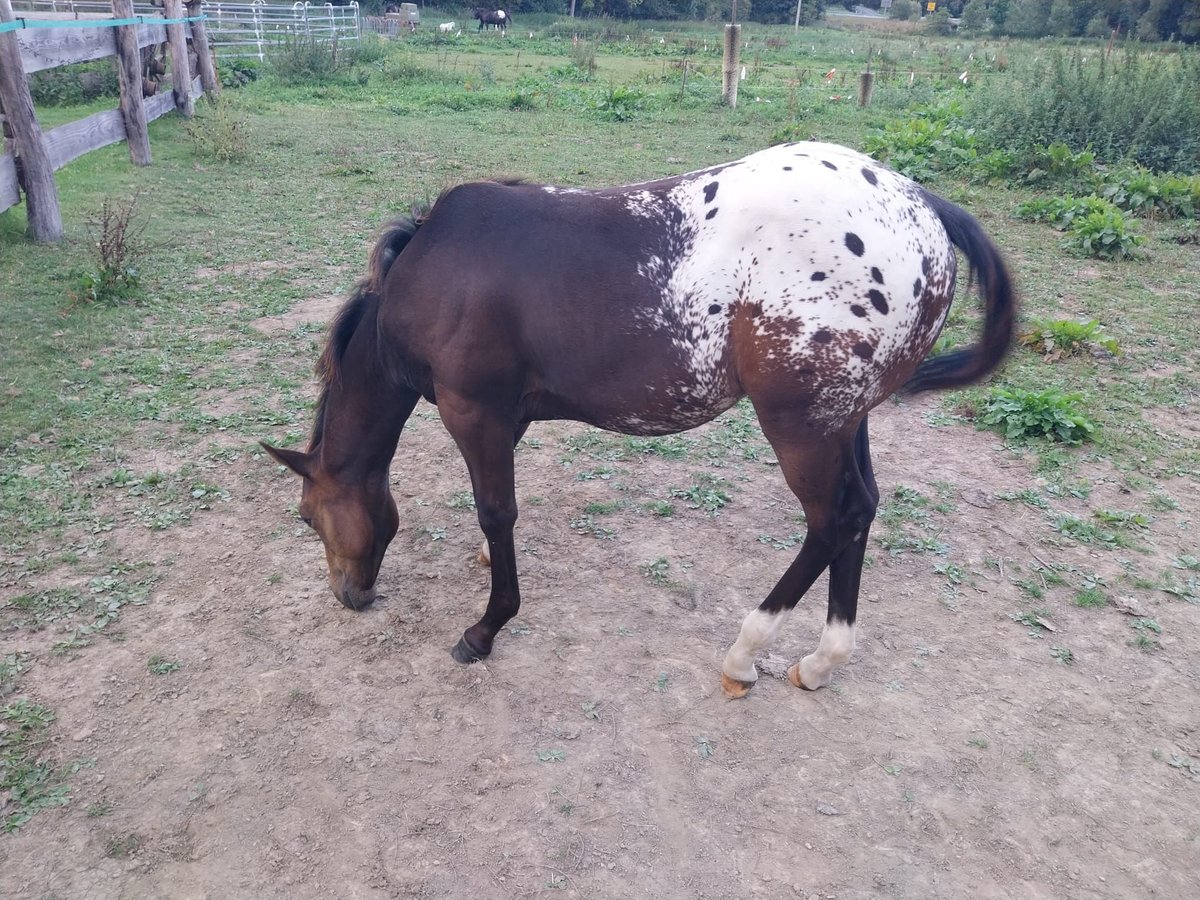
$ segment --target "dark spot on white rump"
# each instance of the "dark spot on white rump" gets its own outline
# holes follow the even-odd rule
[[[862,240],[857,234],[850,232],[845,235],[845,246],[856,256],[861,257],[865,251],[865,246]]]
[[[713,181],[704,187],[704,195],[706,203],[711,203],[714,199],[718,190],[719,182]]]

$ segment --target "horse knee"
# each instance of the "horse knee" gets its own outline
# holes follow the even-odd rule
[[[478,504],[478,519],[480,526],[484,533],[490,535],[503,530],[510,530],[514,526],[518,516],[516,502],[506,502],[492,503],[484,502]]]

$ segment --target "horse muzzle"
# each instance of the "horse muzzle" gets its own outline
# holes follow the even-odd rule
[[[364,589],[356,587],[349,582],[345,577],[337,578],[331,576],[330,580],[334,595],[346,607],[355,611],[362,611],[374,603],[376,596],[374,586]]]

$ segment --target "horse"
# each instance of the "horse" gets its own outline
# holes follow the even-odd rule
[[[443,193],[427,211],[387,225],[371,253],[368,272],[336,316],[317,368],[321,386],[311,438],[305,452],[263,445],[274,459],[303,478],[299,515],[323,540],[332,592],[346,607],[359,611],[372,603],[382,558],[400,523],[388,472],[404,425],[421,397],[435,405],[468,466],[492,580],[487,608],[450,651],[460,664],[488,658],[499,630],[518,612],[520,597],[515,549],[514,448],[531,422],[566,419],[629,435],[664,435],[698,427],[748,395],[786,481],[806,514],[807,532],[797,556],[764,600],[749,612],[723,661],[721,683],[727,697],[743,697],[758,678],[753,659],[775,638],[787,616],[824,570],[829,570],[827,615],[816,650],[787,670],[797,688],[820,689],[855,648],[856,612],[867,537],[880,499],[869,448],[868,412],[894,393],[961,387],[983,379],[1001,364],[1012,342],[1016,304],[1013,283],[999,252],[970,214],[852,149],[806,141],[775,146],[736,161],[662,180],[596,190],[502,181],[462,184]],[[929,356],[956,293],[956,247],[964,253],[985,302],[981,335],[972,345]]]
[[[504,9],[473,8],[473,17],[479,20],[479,31],[483,31],[486,25],[490,25],[499,30],[506,30],[511,21],[511,17]]]

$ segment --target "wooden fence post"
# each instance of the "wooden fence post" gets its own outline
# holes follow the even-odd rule
[[[119,107],[125,127],[127,144],[132,162],[137,165],[149,165],[152,160],[143,94],[143,82],[141,56],[138,44],[138,30],[136,24],[116,27],[116,44],[120,90]],[[133,0],[112,0],[113,16],[118,19],[134,18]]]
[[[189,68],[186,40],[185,24],[170,24],[166,26],[170,51],[175,104],[181,115],[190,119],[194,114],[194,105],[191,93],[192,75]],[[165,0],[165,19],[183,18],[183,0]]]
[[[62,239],[63,229],[56,184],[53,175],[53,165],[46,148],[25,78],[20,51],[15,32],[0,33],[0,101],[13,133],[26,197],[28,230],[30,237],[39,242],[56,242]],[[11,22],[15,20],[10,0],[0,0],[0,22]]]
[[[208,41],[204,21],[191,22],[193,45],[197,55],[197,63],[204,93],[214,99],[220,92],[220,86],[218,82]],[[201,0],[185,0],[189,16],[197,16],[201,14]]]
[[[723,64],[723,101],[731,107],[736,107],[740,73],[740,38],[741,26],[737,24],[725,25]]]
[[[858,106],[865,107],[869,105],[872,95],[874,80],[874,74],[869,71],[861,73],[858,96]]]

